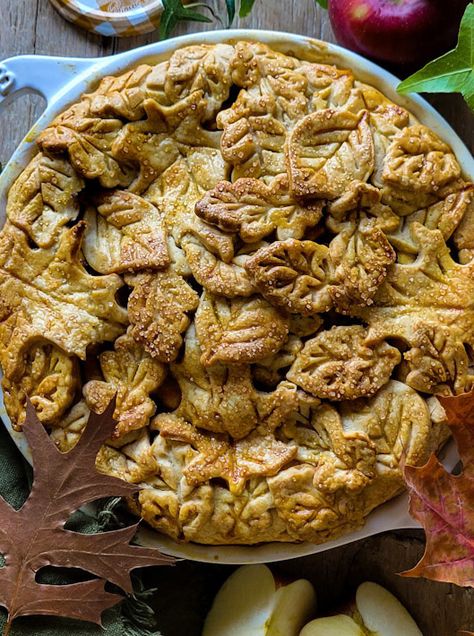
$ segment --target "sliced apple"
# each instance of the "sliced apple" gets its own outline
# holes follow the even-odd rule
[[[414,620],[400,601],[387,590],[378,584],[371,582],[365,582],[358,587],[356,594],[356,605],[365,626],[375,636],[422,636],[422,633],[417,626]]]
[[[266,636],[297,636],[305,623],[314,614],[316,606],[316,595],[313,586],[307,580],[301,579],[289,584],[278,588],[275,597],[275,604],[266,634]]]
[[[262,636],[266,633],[266,629],[274,606],[276,589],[275,581],[270,569],[262,565],[251,565],[239,568],[228,578],[219,591],[207,616],[202,636]]]
[[[314,620],[307,624],[300,633],[300,636],[364,636],[364,633],[357,623],[351,618],[345,615],[337,615],[335,616],[325,617]]]
[[[202,636],[297,636],[301,627],[315,609],[315,591],[308,581],[300,580],[278,588],[272,573],[268,567],[263,565],[249,565],[237,569],[222,586],[206,619]]]

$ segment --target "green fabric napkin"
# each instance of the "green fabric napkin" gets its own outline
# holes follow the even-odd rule
[[[107,636],[143,636],[152,634],[156,636],[161,632],[145,627],[153,617],[153,612],[146,602],[140,599],[139,593],[136,599],[130,599],[125,603],[104,613],[103,617],[104,629],[84,622],[48,617],[37,617],[19,618],[13,624],[10,636],[92,636],[96,635]],[[32,478],[32,470],[16,448],[4,426],[0,422],[0,495],[17,509],[24,502],[28,495]],[[94,532],[99,530],[100,526],[97,519],[79,512],[68,523],[68,528],[81,532]],[[63,570],[59,575],[56,570],[44,574],[48,583],[70,583],[79,580]],[[0,632],[3,631],[6,619],[6,612],[0,607]],[[146,599],[152,594],[145,595]]]

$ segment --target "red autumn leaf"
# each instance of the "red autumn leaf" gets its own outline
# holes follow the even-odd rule
[[[138,490],[135,486],[97,472],[95,462],[98,451],[114,430],[115,424],[112,416],[115,404],[111,403],[102,415],[91,414],[88,424],[78,444],[67,454],[60,453],[37,418],[33,406],[28,402],[27,415],[23,429],[31,449],[34,471],[34,481],[30,495],[18,512],[0,497],[0,553],[4,558],[4,565],[0,570],[0,603],[9,613],[4,635],[8,634],[13,620],[20,616],[35,615],[51,615],[79,619],[101,625],[101,613],[123,600],[122,596],[105,591],[106,580],[132,593],[130,574],[133,569],[146,566],[169,564],[174,561],[155,550],[129,545],[137,530],[137,525],[125,529],[86,536],[63,528],[72,513],[85,504],[106,496],[130,496]],[[47,566],[79,568],[99,578],[69,585],[47,585],[36,582],[36,575],[40,569]]]
[[[424,527],[426,534],[426,546],[424,555],[418,564],[412,569],[403,573],[405,576],[424,577],[432,580],[453,583],[464,587],[474,587],[474,391],[459,396],[438,398],[445,410],[463,465],[462,473],[458,475],[450,475],[433,454],[425,466],[419,468],[406,466],[404,472],[410,495],[410,512]]]

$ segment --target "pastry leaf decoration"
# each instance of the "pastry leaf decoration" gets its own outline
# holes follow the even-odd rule
[[[470,108],[474,111],[474,6],[471,2],[467,7],[461,22],[457,47],[444,55],[430,62],[423,68],[403,81],[398,87],[397,91],[403,94],[413,92],[437,92],[444,93],[457,92],[462,94]]]
[[[113,531],[86,536],[63,528],[72,513],[85,504],[106,496],[132,496],[138,489],[134,486],[97,472],[95,466],[97,453],[104,443],[113,433],[115,422],[112,417],[116,405],[113,400],[102,415],[91,413],[88,424],[79,442],[71,452],[63,454],[56,448],[38,419],[30,401],[27,405],[27,414],[23,429],[32,452],[34,469],[34,482],[28,499],[18,511],[0,497],[0,551],[4,565],[0,570],[0,605],[9,611],[4,636],[10,633],[12,622],[20,616],[35,615],[61,616],[101,624],[102,612],[122,601],[124,597],[104,590],[107,581],[116,585],[128,593],[133,593],[130,572],[138,567],[171,564],[173,560],[152,549],[129,545],[137,530],[137,525]],[[36,580],[37,573],[45,566],[78,568],[98,577],[83,582],[66,585],[45,585]]]
[[[437,581],[453,583],[465,587],[474,587],[474,499],[474,390],[458,396],[438,398],[445,410],[448,421],[458,448],[463,467],[461,474],[455,475],[449,473],[433,454],[423,467],[406,466],[404,471],[410,494],[410,512],[424,527],[427,539],[425,552],[420,562],[414,568],[402,574],[411,577],[422,577]]]

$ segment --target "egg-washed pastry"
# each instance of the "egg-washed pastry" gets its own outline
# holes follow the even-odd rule
[[[141,487],[131,506],[149,525],[179,541],[207,544],[254,544],[262,542],[323,542],[360,527],[371,511],[403,490],[401,463],[420,464],[448,438],[437,394],[454,395],[469,391],[474,385],[474,185],[466,181],[451,148],[413,115],[355,77],[350,70],[285,55],[257,42],[179,48],[166,62],[141,65],[118,77],[108,77],[54,120],[37,138],[37,153],[9,191],[6,223],[0,234],[0,353],[6,409],[16,429],[22,430],[27,395],[59,448],[66,452],[78,441],[90,411],[102,412],[115,395],[116,432],[98,454],[97,468]]]

